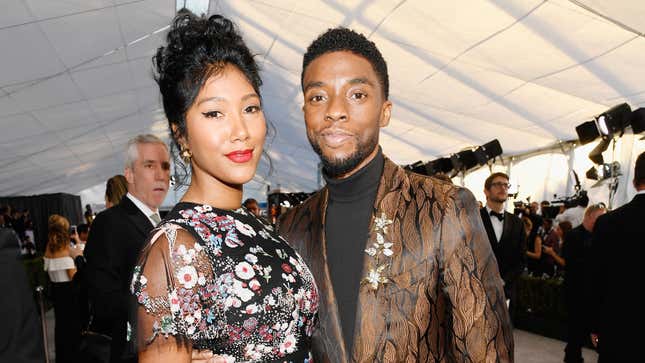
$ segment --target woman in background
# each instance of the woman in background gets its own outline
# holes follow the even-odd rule
[[[55,214],[48,218],[48,237],[44,261],[44,268],[48,273],[51,282],[55,319],[55,343],[56,363],[76,362],[80,338],[81,326],[79,308],[78,288],[72,281],[76,271],[74,260],[70,257],[71,239],[75,239],[80,244],[77,234],[70,236],[70,223],[65,217]]]
[[[108,179],[106,184],[105,203],[106,209],[111,207],[120,203],[121,199],[127,194],[127,182],[126,178],[122,175],[118,174]]]

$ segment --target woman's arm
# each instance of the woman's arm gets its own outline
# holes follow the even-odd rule
[[[545,254],[550,255],[559,266],[563,267],[567,264],[566,263],[565,259],[561,257],[554,251],[552,247],[548,246],[545,246],[544,251]]]
[[[168,344],[158,345],[153,349],[144,350],[139,352],[138,357],[139,363],[190,363],[191,359],[192,347],[184,345]]]
[[[533,259],[538,260],[541,258],[542,248],[542,241],[540,236],[536,236],[535,239],[534,247],[533,251],[526,251],[526,255],[530,258]]]

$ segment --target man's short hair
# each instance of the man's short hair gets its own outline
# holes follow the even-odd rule
[[[635,185],[645,185],[645,152],[642,152],[637,158],[635,165],[634,177],[634,181]]]
[[[259,205],[257,201],[256,200],[252,198],[248,198],[243,202],[243,206],[247,208],[252,204],[254,203]]]
[[[125,167],[132,169],[136,160],[138,159],[138,145],[143,144],[159,144],[163,145],[168,152],[168,147],[165,142],[158,137],[154,135],[150,134],[140,134],[129,140],[126,147],[126,156]]]
[[[486,190],[490,190],[491,187],[494,179],[498,177],[502,177],[506,179],[507,181],[510,180],[507,174],[506,174],[502,172],[498,172],[491,174],[485,181],[485,182],[484,186]]]
[[[304,55],[301,77],[301,86],[304,92],[304,74],[308,65],[317,58],[325,54],[338,51],[347,51],[364,58],[370,63],[380,82],[383,93],[384,99],[387,100],[389,96],[389,79],[387,65],[382,55],[376,46],[375,43],[367,39],[364,35],[347,28],[340,27],[328,29],[328,30],[312,42],[307,49]]]

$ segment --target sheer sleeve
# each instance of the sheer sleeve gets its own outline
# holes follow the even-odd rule
[[[192,347],[195,340],[206,337],[216,339],[216,331],[211,330],[210,324],[206,324],[206,320],[214,316],[214,306],[208,292],[214,290],[211,261],[203,248],[190,233],[176,225],[168,224],[156,229],[150,242],[143,251],[139,263],[134,270],[131,290],[136,300],[135,343],[139,352],[153,349],[166,350],[173,348]]]

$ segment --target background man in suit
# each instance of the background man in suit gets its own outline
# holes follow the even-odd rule
[[[642,267],[645,248],[645,151],[638,156],[636,163],[633,183],[637,193],[631,202],[598,218],[592,237],[592,270],[591,321],[592,343],[598,347],[599,357],[598,362],[624,362],[637,360],[642,354],[642,334],[633,334],[634,328],[642,328],[645,324],[642,313],[643,308],[641,299],[634,299],[634,291],[642,286]]]
[[[168,148],[162,140],[153,135],[139,135],[128,142],[126,158],[125,174],[128,184],[128,191],[119,204],[100,213],[93,222],[85,252],[87,263],[87,283],[94,314],[92,330],[112,336],[111,362],[136,362],[136,357],[124,357],[126,342],[130,280],[132,271],[148,234],[160,220],[158,209],[168,192],[170,167]]]
[[[581,349],[589,340],[589,317],[590,312],[587,291],[591,282],[590,275],[590,265],[592,234],[596,221],[600,215],[606,213],[606,208],[602,205],[595,204],[588,207],[584,212],[582,223],[565,235],[562,249],[565,262],[564,292],[565,296],[565,306],[567,313],[568,335],[564,361],[568,363],[575,362],[583,362]]]
[[[302,86],[304,97],[303,109],[308,138],[312,147],[322,160],[327,186],[284,215],[280,223],[280,232],[306,261],[316,280],[320,297],[319,322],[313,337],[312,349],[315,362],[402,362],[406,361],[433,362],[511,362],[513,358],[513,338],[497,266],[483,229],[476,202],[471,192],[442,180],[409,172],[389,160],[378,145],[380,128],[388,126],[392,105],[388,98],[388,77],[386,64],[375,44],[362,35],[345,28],[334,28],[324,33],[309,46],[303,60]]]
[[[480,209],[481,217],[498,264],[500,274],[504,282],[504,289],[511,313],[513,317],[513,307],[516,296],[516,283],[525,266],[526,246],[526,235],[522,221],[516,216],[505,211],[504,204],[508,200],[509,177],[504,173],[499,172],[491,174],[485,181],[484,190],[486,197],[486,206]]]

